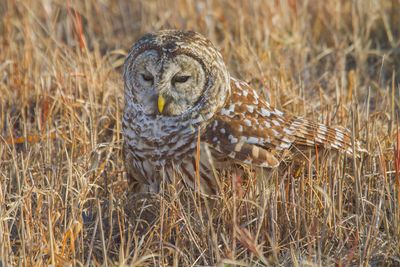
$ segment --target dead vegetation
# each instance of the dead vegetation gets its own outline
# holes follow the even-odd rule
[[[395,0],[315,1],[269,0],[241,1],[109,1],[4,0],[0,4],[0,265],[123,265],[144,266],[163,265],[276,266],[351,265],[400,266],[400,158],[398,126],[400,61],[400,3]],[[281,109],[329,124],[347,126],[371,153],[358,160],[323,154],[316,160],[304,160],[303,164],[283,163],[279,170],[254,174],[250,169],[243,177],[230,174],[222,180],[226,187],[218,199],[206,201],[195,192],[179,189],[173,184],[164,186],[163,193],[157,196],[130,196],[126,191],[121,153],[121,113],[123,105],[123,88],[121,70],[125,53],[136,39],[144,33],[164,28],[192,29],[207,35],[221,51],[232,75],[250,82]]]

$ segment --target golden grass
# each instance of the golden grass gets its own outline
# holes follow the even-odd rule
[[[0,6],[0,265],[127,265],[142,266],[165,265],[186,266],[195,265],[245,266],[284,265],[304,266],[319,265],[400,265],[400,179],[395,170],[400,168],[399,151],[395,152],[398,133],[400,58],[400,4],[397,0],[311,1],[229,1],[112,1],[2,0]],[[121,114],[123,106],[123,90],[121,67],[126,52],[134,41],[145,32],[158,30],[162,28],[194,29],[209,37],[221,51],[232,75],[250,82],[281,109],[326,123],[348,127],[370,152],[359,160],[337,158],[328,154],[320,155],[317,161],[305,161],[301,165],[284,162],[279,170],[254,174],[250,169],[244,176],[228,175],[223,180],[223,192],[219,198],[209,203],[194,192],[165,184],[161,195],[151,197],[129,196],[126,192],[121,152]]]

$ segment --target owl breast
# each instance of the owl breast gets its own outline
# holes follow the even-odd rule
[[[157,192],[159,188],[159,184],[165,173],[167,180],[172,180],[174,170],[181,174],[195,173],[195,153],[197,146],[197,136],[203,129],[194,123],[196,119],[187,121],[181,120],[179,122],[175,121],[176,118],[168,118],[164,116],[150,116],[145,114],[135,105],[128,105],[123,119],[123,130],[125,138],[125,155],[130,165],[129,167],[132,171],[135,180],[139,180],[150,187],[150,191]]]
[[[132,150],[133,154],[142,159],[147,159],[152,162],[154,166],[161,167],[170,161],[178,161],[182,159],[185,154],[195,150],[196,145],[194,140],[198,129],[190,125],[189,121],[183,121],[177,122],[172,118],[156,115],[158,116],[147,115],[142,112],[134,105],[127,108],[123,121],[123,128],[124,134],[127,138],[127,144]]]

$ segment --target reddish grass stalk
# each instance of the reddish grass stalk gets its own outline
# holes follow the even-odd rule
[[[395,183],[397,190],[397,206],[399,209],[400,205],[400,136],[398,119],[396,119],[397,128],[396,133],[396,140],[394,148],[394,152],[395,178]],[[400,216],[399,212],[398,211],[398,216]],[[399,219],[400,221],[400,218],[398,218]]]

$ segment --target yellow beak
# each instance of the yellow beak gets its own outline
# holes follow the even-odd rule
[[[161,95],[159,95],[158,98],[158,109],[161,114],[163,110],[165,105],[165,98]]]

